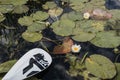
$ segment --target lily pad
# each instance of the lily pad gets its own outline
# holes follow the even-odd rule
[[[40,31],[46,28],[45,25],[46,24],[38,23],[34,22],[34,23],[29,26],[28,26],[27,30],[31,32]]]
[[[120,14],[119,16],[120,10],[115,9],[113,10],[109,10],[109,11],[112,15],[112,19],[115,20],[120,20]]]
[[[83,18],[81,13],[79,12],[71,11],[73,12],[63,14],[61,17],[61,19],[69,19],[75,21],[82,20]]]
[[[99,78],[104,79],[112,79],[116,74],[116,69],[114,64],[107,58],[101,55],[93,54],[95,55],[91,55],[89,59],[88,57],[85,61],[85,65],[88,71],[93,75]]]
[[[1,12],[0,14],[0,21],[1,23],[4,19],[5,21],[5,18],[3,14]]]
[[[47,1],[43,6],[44,9],[52,9],[58,6],[57,5],[55,2],[51,2]]]
[[[115,80],[119,80],[120,78],[120,63],[115,63],[117,70],[117,74],[115,78],[113,79]]]
[[[34,21],[39,20],[41,20],[39,21],[44,20],[45,20],[49,17],[48,13],[40,11],[37,11],[37,12],[30,15],[32,18],[33,16],[33,20],[36,20]]]
[[[29,16],[25,16],[23,17],[18,19],[18,23],[22,25],[23,26],[28,26],[32,24],[33,22],[33,18]]]
[[[26,5],[17,5],[19,6],[15,6],[15,9],[14,7],[13,13],[22,14],[22,13],[26,13],[29,9]]]
[[[67,20],[62,20],[54,22],[51,27],[52,27],[54,32],[59,35],[66,36],[71,35],[74,27],[75,27],[75,23],[73,21],[66,19]]]
[[[27,4],[25,3],[29,0],[0,0],[0,4],[11,4],[17,6],[15,5],[20,5]]]
[[[4,73],[8,72],[11,68],[16,62],[18,60],[12,60],[5,62],[1,64],[0,65],[0,73]]]
[[[117,36],[115,31],[105,31],[103,32],[99,32],[97,33],[95,38],[90,41],[90,42],[96,46],[106,48],[114,48],[120,45],[120,36]]]
[[[0,5],[0,12],[2,13],[6,13],[11,12],[14,8],[14,6],[10,4],[6,5],[8,4],[2,4],[4,5]]]
[[[101,21],[89,20],[81,20],[83,21],[78,21],[76,22],[76,26],[77,26],[83,30],[83,31],[95,33],[102,31],[104,31],[104,29],[106,26],[106,22],[105,21]]]
[[[23,39],[24,39],[29,42],[34,42],[38,41],[42,39],[42,34],[35,32],[29,32],[27,31],[22,34]]]
[[[59,7],[56,8],[50,9],[49,9],[48,13],[51,17],[55,17],[59,16],[63,13],[63,9]]]
[[[77,41],[84,42],[92,40],[95,36],[97,34],[93,33],[85,32],[79,29],[80,28],[75,28],[73,31],[73,35],[75,36],[72,36],[73,39]]]

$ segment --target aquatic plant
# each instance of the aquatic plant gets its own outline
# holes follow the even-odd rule
[[[34,44],[40,47],[43,47],[45,50],[58,56],[62,54],[63,55],[65,55],[65,61],[67,61],[70,65],[68,70],[67,71],[70,76],[79,76],[77,75],[84,77],[84,80],[100,80],[102,79],[119,80],[120,71],[119,68],[119,63],[117,63],[113,64],[107,57],[99,55],[91,55],[91,56],[86,53],[82,58],[78,56],[81,52],[79,52],[83,50],[77,50],[78,54],[74,54],[75,51],[72,51],[72,46],[73,46],[77,43],[90,43],[90,45],[94,45],[94,47],[101,48],[108,48],[112,49],[119,48],[120,44],[120,10],[117,9],[109,10],[105,7],[105,0],[62,0],[56,1],[50,0],[52,1],[46,0],[47,1],[41,0],[0,0],[0,44],[6,46],[6,50],[7,56],[10,55],[9,59],[13,59],[13,55],[17,55],[14,53],[17,53],[30,45],[27,44],[33,45]],[[5,70],[2,65],[6,64],[8,65],[14,63],[8,62],[1,64],[0,65],[0,74],[2,74],[6,73],[11,66],[7,67],[7,65]],[[48,46],[50,47],[52,46],[48,43],[44,44],[45,43],[44,41],[52,42],[53,43],[51,51],[49,51]],[[84,50],[81,45],[79,48]],[[26,51],[30,48],[26,49],[24,50]],[[51,36],[50,37],[51,34],[55,34]],[[116,67],[117,69],[114,68]]]

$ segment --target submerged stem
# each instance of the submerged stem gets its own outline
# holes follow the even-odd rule
[[[80,63],[82,64],[83,63],[85,59],[88,54],[88,52],[86,52],[82,59]]]

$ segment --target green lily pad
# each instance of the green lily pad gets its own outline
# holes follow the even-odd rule
[[[79,12],[75,12],[73,11],[69,13],[68,16],[69,19],[74,21],[78,20],[82,20],[83,18],[81,13]]]
[[[119,16],[120,10],[114,9],[116,10],[109,10],[109,11],[112,15],[112,19],[115,20],[120,20],[120,14]]]
[[[1,64],[0,65],[0,73],[4,73],[8,72],[11,68],[16,62],[18,60],[12,60],[5,62]]]
[[[46,28],[45,25],[46,24],[38,23],[34,22],[34,23],[29,26],[28,26],[27,30],[31,32],[40,31]]]
[[[1,12],[0,14],[0,21],[1,23],[4,19],[5,21],[5,18],[3,14]]]
[[[29,0],[0,0],[0,4],[11,4],[17,6],[15,5],[20,5],[27,4],[25,3]]]
[[[75,27],[75,23],[73,21],[66,19],[67,20],[62,20],[54,22],[51,27],[52,27],[54,32],[59,35],[66,36],[71,35],[74,27]]]
[[[17,5],[19,6],[15,6],[15,9],[14,7],[13,13],[22,14],[22,13],[26,13],[29,9],[26,5]]]
[[[93,75],[99,78],[104,79],[112,79],[116,74],[116,69],[114,64],[107,58],[101,55],[93,54],[95,55],[91,55],[89,59],[88,57],[85,61],[85,65],[88,71]]]
[[[47,1],[43,6],[44,9],[52,9],[58,6],[57,5],[55,2],[51,2]]]
[[[84,19],[83,18],[81,13],[79,12],[71,11],[73,12],[63,14],[61,17],[61,19],[69,19],[73,21],[76,21]]]
[[[115,63],[115,65],[117,69],[117,74],[115,78],[112,80],[119,80],[120,78],[120,63]]]
[[[4,5],[0,5],[0,12],[2,13],[6,13],[11,12],[14,8],[14,6],[10,4],[6,5],[8,4],[2,4]]]
[[[84,5],[83,0],[70,0],[70,6],[73,10],[77,11],[81,11],[85,6],[85,3]]]
[[[97,34],[93,33],[85,32],[78,28],[75,28],[73,31],[73,35],[75,36],[72,36],[72,40],[73,39],[77,41],[84,42],[92,40],[95,36]]]
[[[117,36],[115,31],[105,31],[103,32],[99,32],[97,33],[95,38],[90,41],[90,42],[96,46],[106,48],[114,48],[120,45],[120,36]]]
[[[34,42],[38,41],[42,39],[42,34],[35,32],[29,32],[27,31],[22,34],[22,38],[29,42]]]
[[[39,20],[41,20],[39,21],[44,20],[45,20],[49,17],[48,13],[40,11],[37,11],[37,12],[30,15],[32,18],[33,16],[33,20],[36,20],[34,21]]]
[[[25,16],[23,17],[18,19],[18,23],[22,25],[23,26],[28,26],[32,24],[33,22],[33,18],[29,16]]]
[[[104,31],[104,29],[106,26],[106,22],[105,21],[101,21],[89,20],[81,20],[83,21],[78,21],[76,22],[76,26],[77,26],[83,30],[83,31],[95,33],[99,32]]]

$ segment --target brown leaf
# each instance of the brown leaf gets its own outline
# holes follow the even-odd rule
[[[108,12],[101,9],[94,9],[92,13],[91,18],[97,20],[106,20],[112,18],[112,14],[108,13]]]
[[[112,18],[112,14],[104,10],[100,9],[89,9],[91,10],[86,10],[82,12],[86,13],[86,12],[90,14],[90,18],[96,20],[107,20],[111,18]]]
[[[66,54],[70,52],[71,52],[71,47],[73,44],[73,40],[68,37],[65,37],[63,41],[62,45],[55,46],[54,50],[53,51],[54,54]]]

